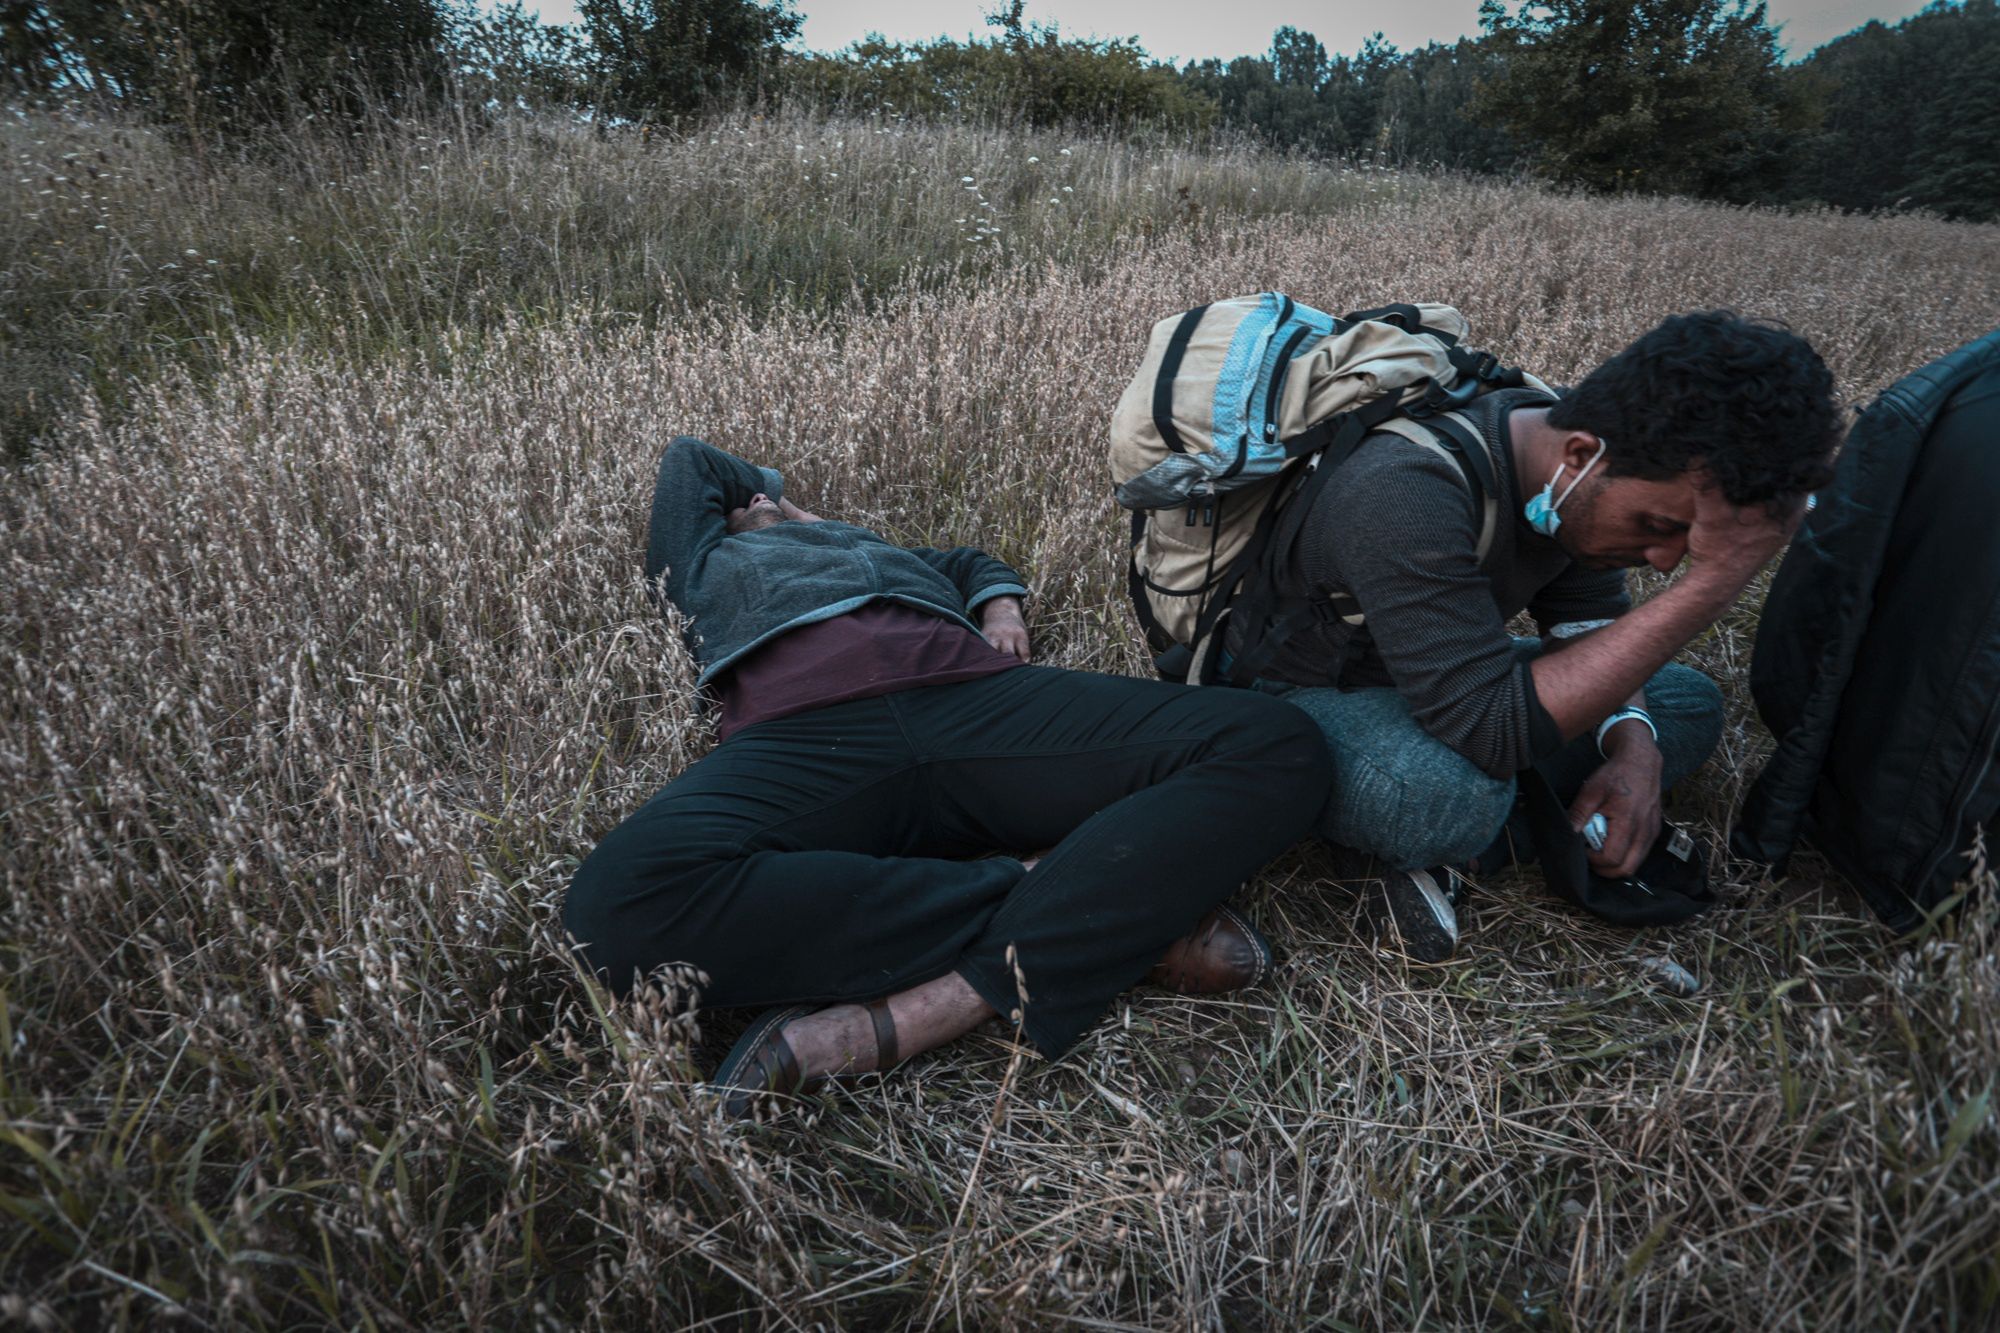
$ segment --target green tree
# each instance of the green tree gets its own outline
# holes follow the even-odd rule
[[[0,46],[7,54],[10,81],[37,94],[112,96],[179,125],[196,137],[285,114],[301,103],[323,111],[353,111],[433,82],[446,71],[449,19],[443,0],[163,0],[127,5],[87,0],[10,0],[0,7]]]
[[[1454,45],[1432,44],[1405,54],[1375,33],[1355,55],[1330,57],[1312,33],[1281,26],[1266,57],[1191,63],[1181,74],[1189,93],[1215,103],[1221,123],[1249,131],[1274,146],[1317,154],[1361,152],[1401,162],[1489,171],[1513,168],[1518,155],[1506,132],[1475,115],[1473,104],[1480,78],[1493,74],[1498,60],[1488,42],[1464,39]]]
[[[1480,81],[1497,73],[1497,57],[1486,42],[1465,38],[1450,46],[1438,42],[1407,53],[1385,73],[1375,138],[1394,161],[1416,164],[1435,164],[1467,171],[1498,172],[1515,168],[1519,155],[1507,131],[1487,122],[1476,110],[1475,101]]]
[[[1798,128],[1796,111],[1781,80],[1777,45],[1762,3],[1749,0],[1530,0],[1511,15],[1501,0],[1485,0],[1480,15],[1499,60],[1498,72],[1483,83],[1476,107],[1522,143],[1537,170],[1552,178],[1602,189],[1635,189],[1737,199],[1767,197],[1774,189],[1788,133]]]
[[[2000,218],[2000,25],[1988,24],[1984,41],[1963,51],[1955,66],[1939,84],[1936,98],[1927,106],[1910,194],[1913,202],[1953,217],[1986,222]]]
[[[455,72],[468,103],[475,106],[523,104],[537,106],[581,102],[587,98],[588,52],[573,29],[544,23],[516,0],[487,11],[465,11],[453,28],[451,41]]]
[[[1397,48],[1378,32],[1369,37],[1355,56],[1335,56],[1329,63],[1320,98],[1345,127],[1354,151],[1386,156],[1390,150],[1382,118],[1383,101],[1392,77],[1403,59]]]
[[[1303,88],[1316,93],[1327,76],[1327,55],[1324,47],[1312,34],[1287,25],[1279,27],[1274,33],[1271,51],[1272,69],[1276,82],[1282,86]]]
[[[1122,130],[1148,126],[1188,129],[1205,125],[1213,114],[1212,104],[1190,93],[1170,67],[1153,62],[1132,39],[1082,40],[1062,35],[1055,25],[1023,24],[1018,3],[990,17],[998,32],[988,40],[962,43],[946,39],[908,46],[871,34],[838,56],[795,57],[786,64],[786,91],[864,111],[887,110],[922,116],[971,116],[1043,126],[1074,125]]]
[[[1215,104],[1223,123],[1249,132],[1274,147],[1330,156],[1352,146],[1347,128],[1328,93],[1328,80],[1334,67],[1320,42],[1310,33],[1285,25],[1274,32],[1271,49],[1265,57],[1240,57],[1226,63],[1213,59],[1189,64],[1181,79],[1191,93]]]
[[[767,74],[781,56],[781,44],[795,35],[802,20],[780,0],[580,0],[580,15],[592,46],[602,101],[614,113],[646,117],[677,117],[719,103],[758,95]]]
[[[1992,0],[1970,0],[1963,4],[1935,4],[1893,27],[1875,21],[1819,48],[1790,75],[1796,90],[1818,109],[1817,129],[1799,139],[1787,197],[1858,209],[1920,205],[1952,217],[1978,219],[2000,218],[2000,7]]]

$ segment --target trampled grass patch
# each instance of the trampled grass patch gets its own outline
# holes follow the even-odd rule
[[[1917,940],[1888,939],[1808,857],[1777,885],[1720,862],[1726,905],[1692,926],[1634,936],[1570,915],[1521,874],[1483,885],[1460,958],[1425,968],[1376,950],[1356,924],[1356,888],[1310,847],[1279,861],[1244,892],[1285,958],[1272,985],[1216,1002],[1134,991],[1062,1063],[1040,1064],[993,1031],[755,1127],[715,1124],[694,1086],[741,1017],[685,1010],[690,977],[618,1006],[579,979],[555,936],[561,888],[591,842],[710,744],[679,637],[650,610],[638,565],[653,460],[670,433],[690,431],[782,467],[812,507],[913,539],[983,543],[1027,572],[1042,660],[1101,671],[1142,670],[1101,452],[1110,406],[1154,319],[1208,296],[1275,287],[1340,308],[1401,296],[1453,300],[1501,356],[1568,380],[1673,310],[1723,303],[1789,320],[1820,346],[1852,401],[2000,320],[2000,229],[1545,194],[1433,179],[1299,191],[1271,214],[1083,230],[933,282],[771,244],[826,299],[759,301],[727,284],[727,217],[769,208],[774,236],[801,236],[803,198],[852,214],[860,256],[887,234],[859,201],[753,189],[703,220],[702,300],[648,322],[594,293],[525,319],[453,304],[453,282],[346,286],[424,326],[435,349],[218,311],[215,359],[134,382],[117,418],[76,412],[0,487],[0,914],[0,1314],[46,1324],[348,1325],[1182,1327],[1986,1327],[2000,1307],[2000,1143],[1993,1116],[2000,987],[1992,877],[1968,914]],[[466,207],[505,208],[507,171],[534,181],[551,236],[593,206],[616,215],[616,168],[650,191],[682,146],[605,145],[588,134],[453,185]],[[958,196],[1067,145],[954,130],[866,142],[877,177],[991,156],[880,210],[919,230],[958,216]],[[1689,649],[1733,699],[1723,752],[1678,798],[1715,844],[1765,744],[1744,698],[1754,605]],[[240,263],[283,265],[284,206],[234,197],[228,174],[161,187],[212,196],[213,247],[242,232]],[[389,274],[408,250],[360,166],[354,193],[297,207],[343,221],[354,274]],[[804,128],[726,122],[733,171],[790,181]],[[1174,171],[1280,194],[1301,164],[1165,156]],[[595,274],[609,244],[540,257],[552,285],[664,282],[665,266]],[[1105,149],[1095,186],[1143,202],[1154,161]],[[1660,991],[1643,960],[1665,954],[1700,975],[1692,1000]],[[921,234],[925,262],[959,263],[959,242]]]

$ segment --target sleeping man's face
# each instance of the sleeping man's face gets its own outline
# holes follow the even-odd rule
[[[732,534],[751,532],[783,522],[815,523],[822,521],[819,517],[786,501],[775,501],[761,492],[752,496],[745,506],[729,511],[727,518],[727,529]]]

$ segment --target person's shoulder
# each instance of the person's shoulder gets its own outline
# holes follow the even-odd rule
[[[1405,494],[1414,499],[1427,499],[1441,486],[1464,490],[1463,476],[1455,464],[1439,449],[1428,448],[1392,431],[1376,431],[1367,436],[1351,456],[1341,463],[1322,495],[1337,498],[1342,505],[1361,503],[1392,503]]]
[[[1310,510],[1308,543],[1331,542],[1322,548],[1345,569],[1365,563],[1398,562],[1407,556],[1419,534],[1426,548],[1470,546],[1477,533],[1477,517],[1467,503],[1468,490],[1463,475],[1449,456],[1390,431],[1370,434],[1327,483]]]

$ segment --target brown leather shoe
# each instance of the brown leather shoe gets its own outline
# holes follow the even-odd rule
[[[1214,994],[1257,986],[1268,974],[1274,958],[1270,944],[1248,920],[1227,906],[1219,906],[1200,921],[1193,932],[1172,944],[1158,964],[1146,975],[1147,982],[1186,996]]]

